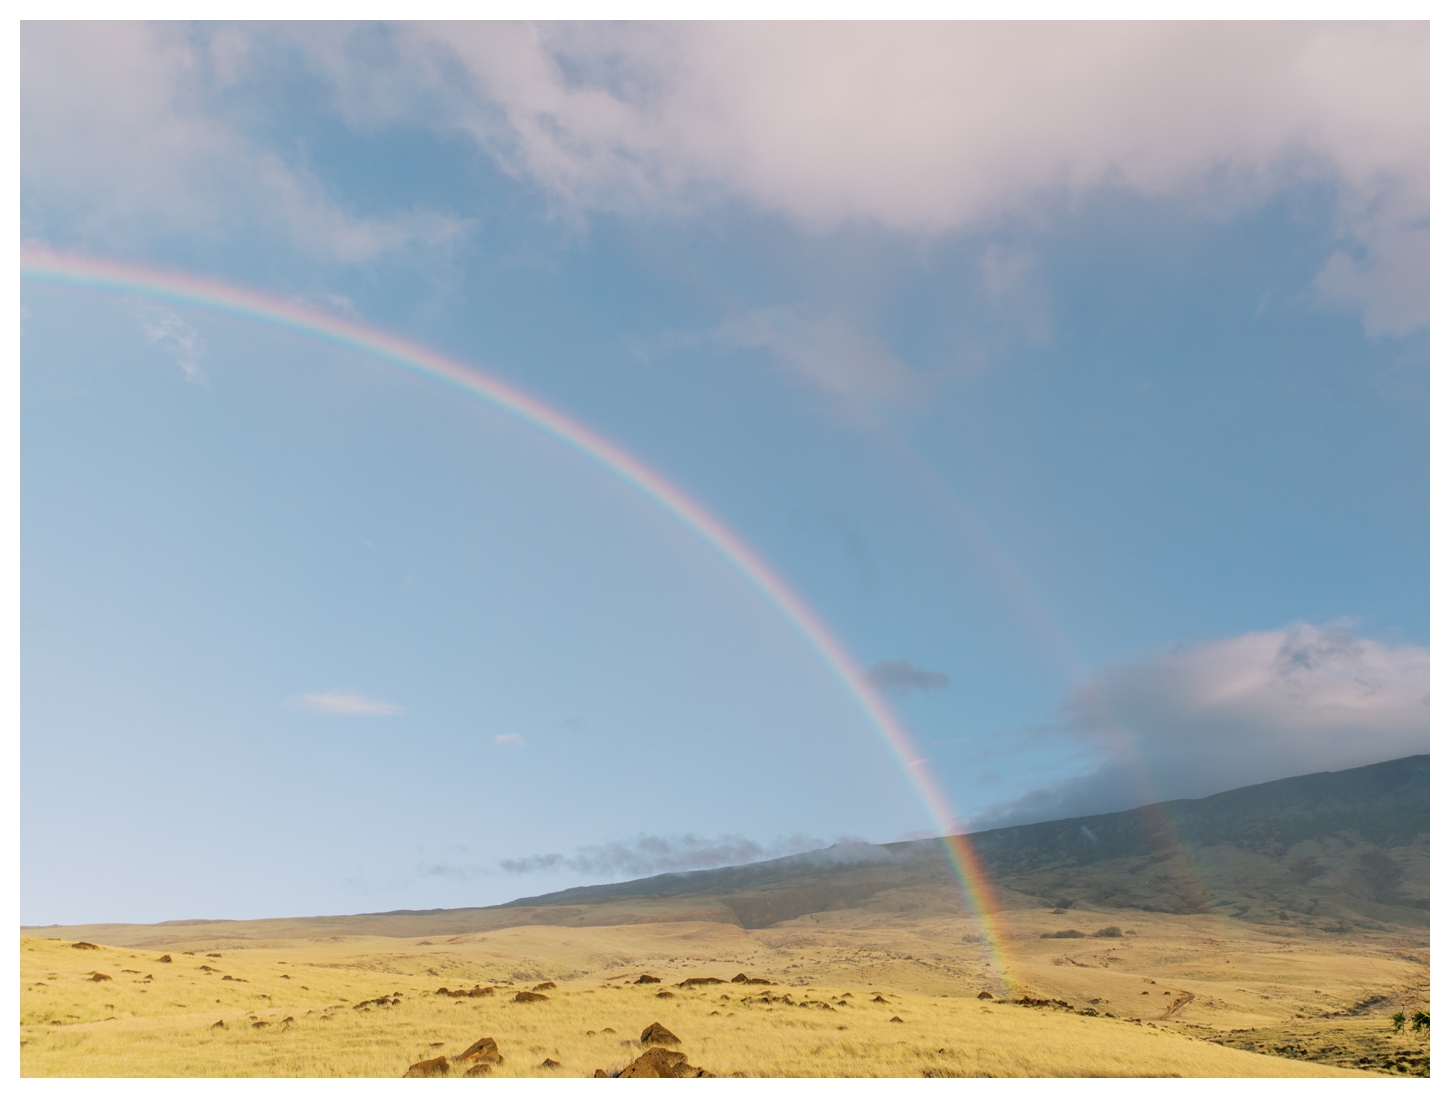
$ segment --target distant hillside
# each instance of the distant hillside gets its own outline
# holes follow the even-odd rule
[[[994,882],[1011,896],[1063,907],[1079,904],[1183,913],[1211,911],[1283,921],[1369,917],[1379,921],[1419,923],[1428,919],[1429,755],[1421,755],[1344,771],[1313,774],[1246,787],[1195,800],[1172,801],[1128,811],[977,832],[970,837]],[[892,889],[951,884],[950,870],[936,839],[883,845],[851,844],[745,866],[663,875],[610,885],[589,886],[513,901],[503,909],[601,904],[626,898],[708,896],[731,911],[745,927],[763,925],[813,912],[850,907]]]
[[[1123,812],[991,830],[971,836],[1005,908],[1132,909],[1180,914],[1215,913],[1262,924],[1339,932],[1389,926],[1429,925],[1429,757],[1422,755],[1339,772],[1308,775],[1247,787],[1195,800],[1173,801]],[[808,916],[848,921],[958,914],[964,903],[938,840],[883,844],[849,844],[744,866],[670,874],[614,884],[580,887],[491,907],[239,922],[191,920],[147,927],[113,925],[84,928],[90,941],[159,946],[191,937],[254,939],[360,934],[404,937],[471,933],[525,924],[584,926],[711,920],[757,929]]]

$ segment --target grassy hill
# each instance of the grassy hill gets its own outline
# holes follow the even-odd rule
[[[992,939],[953,883],[938,843],[852,844],[757,864],[574,889],[485,908],[246,921],[188,920],[144,926],[114,924],[21,931],[21,1074],[120,1076],[389,1076],[492,1036],[506,1059],[489,1070],[501,1076],[587,1075],[620,1070],[643,1050],[634,1034],[656,1021],[678,1034],[690,1061],[716,1074],[847,1076],[1428,1074],[1428,1036],[1390,1028],[1390,1014],[1428,1008],[1428,759],[1417,757],[1337,773],[1313,775],[1128,812],[989,831],[973,836],[1003,899]]]

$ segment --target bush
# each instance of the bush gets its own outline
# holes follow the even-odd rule
[[[1073,929],[1055,932],[1043,933],[1040,937],[1044,939],[1081,939],[1087,936],[1083,932]]]
[[[1114,926],[1106,926],[1097,931],[1093,936],[1099,938],[1120,938],[1124,936],[1121,928]]]

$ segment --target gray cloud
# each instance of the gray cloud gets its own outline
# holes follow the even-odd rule
[[[588,877],[641,877],[668,872],[678,872],[742,864],[816,849],[823,845],[820,840],[797,834],[764,845],[743,836],[731,835],[708,839],[689,834],[679,837],[640,835],[633,839],[579,848],[572,857],[554,853],[500,861],[500,866],[509,873],[520,874],[563,869]]]
[[[1298,623],[1276,630],[1178,646],[1139,662],[1107,668],[1068,698],[1061,723],[1036,732],[1092,761],[1084,772],[979,814],[970,822],[973,829],[1119,810],[1158,800],[1202,796],[1232,788],[1313,772],[1344,769],[1429,751],[1429,650],[1415,645],[1389,645],[1360,635],[1342,622],[1319,627]]]
[[[943,673],[920,668],[904,660],[879,661],[865,674],[865,678],[878,689],[891,693],[904,694],[914,690],[925,692],[949,688],[950,678]]]

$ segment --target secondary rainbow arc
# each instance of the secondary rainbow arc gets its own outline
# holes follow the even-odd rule
[[[958,833],[950,804],[906,729],[860,671],[846,649],[798,595],[750,547],[704,507],[663,476],[624,449],[551,406],[501,380],[416,343],[367,325],[223,282],[89,256],[28,247],[21,252],[21,274],[30,278],[125,293],[138,293],[269,324],[353,349],[483,400],[551,436],[604,467],[662,507],[694,533],[772,604],[816,653],[898,759],[942,836],[942,845],[965,896],[981,922],[1001,979],[1011,986],[1004,937],[997,923],[998,905],[991,885],[970,839]]]

